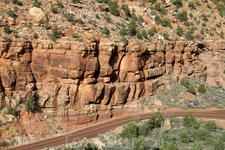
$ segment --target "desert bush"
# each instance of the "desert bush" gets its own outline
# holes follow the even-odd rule
[[[34,39],[38,39],[38,34],[35,32],[33,36]]]
[[[138,39],[142,39],[142,36],[140,32],[138,32],[136,36],[137,36]]]
[[[74,15],[75,14],[69,13],[65,13],[64,16],[69,22],[75,22]]]
[[[196,118],[191,112],[187,114],[183,117],[183,126],[185,126],[187,128],[192,128],[190,127],[197,128],[199,127],[199,123],[198,123]]]
[[[208,141],[209,139],[210,137],[211,139],[211,135],[209,131],[204,129],[196,129],[192,130],[191,136],[192,140],[193,141]]]
[[[7,25],[4,26],[4,31],[6,34],[10,34],[12,32],[9,26]]]
[[[178,134],[180,138],[181,142],[186,143],[191,142],[191,137],[190,137],[188,132],[186,131],[188,130],[183,130],[185,131],[182,131]]]
[[[132,146],[132,150],[146,150],[145,139],[142,137],[138,139],[133,142]]]
[[[121,28],[119,31],[120,35],[123,36],[127,35],[127,30],[125,28]]]
[[[55,42],[57,38],[60,38],[62,34],[60,30],[56,27],[55,27],[53,28],[52,29],[52,34],[49,35],[50,39]]]
[[[182,11],[182,12],[177,13],[177,16],[178,20],[182,22],[187,21],[187,12],[186,11]]]
[[[215,132],[217,127],[215,121],[214,120],[210,120],[208,121],[207,121],[204,127],[205,129],[211,132]]]
[[[195,3],[191,1],[192,2],[188,2],[188,7],[191,9],[196,9]]]
[[[129,23],[128,27],[128,31],[129,35],[133,36],[136,35],[137,31],[136,30],[136,22],[133,18]]]
[[[129,124],[123,129],[121,134],[123,138],[128,138],[129,139],[138,137],[138,128],[134,123],[130,122],[131,123],[127,123]]]
[[[129,5],[122,4],[122,8],[124,11],[127,17],[130,17],[131,15],[130,10],[128,6]]]
[[[205,85],[204,84],[200,84],[198,88],[198,92],[203,93],[207,92],[206,91]]]
[[[141,35],[143,38],[147,38],[147,31],[143,29],[141,32]]]
[[[22,2],[21,2],[18,0],[11,0],[12,3],[17,5],[22,6],[23,5]]]
[[[213,146],[214,148],[214,150],[224,150],[225,149],[223,141],[220,139],[216,141]]]
[[[163,20],[157,15],[155,18],[156,25],[157,24],[161,24],[161,20]]]
[[[155,0],[148,0],[148,2],[155,3],[157,1]]]
[[[179,8],[183,7],[182,0],[173,0],[172,3],[178,8]]]
[[[102,34],[108,35],[109,33],[109,29],[106,27],[105,27],[101,30]]]
[[[7,114],[12,114],[10,115],[16,116],[17,112],[16,107],[12,108],[14,107],[8,106],[7,107]]]
[[[195,88],[193,86],[189,85],[186,91],[192,94],[197,94],[195,92]]]
[[[34,7],[40,8],[40,4],[41,5],[39,1],[38,3],[38,0],[34,0],[33,7]]]
[[[155,113],[155,114],[151,116],[149,120],[147,121],[146,126],[148,131],[150,131],[156,128],[160,128],[161,127],[163,123],[163,119],[162,115],[158,112]]]
[[[75,3],[80,3],[80,0],[71,0],[72,3],[77,4]]]
[[[128,43],[128,41],[126,37],[124,36],[122,36],[121,39],[121,41],[127,45]]]
[[[167,32],[163,32],[163,37],[168,40],[169,38],[169,34]]]
[[[157,34],[157,31],[155,27],[152,27],[152,28],[148,30],[148,31],[149,36],[153,36],[156,32]]]
[[[168,144],[165,150],[177,150],[177,148],[176,144],[173,143],[175,142],[170,142],[172,143]]]
[[[10,9],[10,10],[7,11],[7,15],[13,18],[16,18],[16,15],[14,11]]]
[[[179,26],[178,27],[176,30],[176,34],[179,36],[182,36],[183,34],[183,28]]]
[[[57,14],[58,12],[58,8],[53,5],[51,5],[51,11],[52,13]]]
[[[171,27],[170,19],[166,18],[161,20],[161,25],[165,27]]]
[[[36,102],[34,97],[35,96],[30,93],[27,99],[24,104],[25,104],[25,108],[27,112],[33,112],[36,108]]]

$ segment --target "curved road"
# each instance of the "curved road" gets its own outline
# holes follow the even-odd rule
[[[50,147],[57,146],[63,144],[79,141],[85,137],[90,138],[95,137],[99,134],[102,134],[110,130],[134,120],[138,116],[139,119],[148,119],[155,112],[150,112],[146,113],[143,113],[124,116],[116,118],[110,119],[109,120],[104,122],[98,123],[94,125],[86,127],[77,131],[71,132],[71,133],[52,138],[38,141],[38,142],[31,143],[18,146],[7,149],[9,150],[32,150],[41,149],[46,147]],[[178,116],[182,116],[189,112],[192,112],[195,116],[200,118],[217,119],[225,120],[225,110],[188,110],[170,111],[165,110],[160,112],[163,116],[167,115]]]

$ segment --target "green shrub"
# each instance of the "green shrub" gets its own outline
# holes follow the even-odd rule
[[[97,19],[100,19],[100,16],[97,14],[95,15]]]
[[[193,86],[189,85],[187,89],[187,93],[188,92],[192,94],[195,94],[195,88]]]
[[[215,132],[217,127],[215,121],[214,120],[210,120],[208,121],[207,121],[204,127],[205,129],[211,132]]]
[[[184,25],[188,27],[190,26],[190,22],[188,21],[184,21]]]
[[[17,5],[22,6],[23,5],[22,2],[21,2],[18,0],[11,0],[12,3]]]
[[[102,34],[108,35],[109,33],[109,29],[106,27],[105,27],[101,30]]]
[[[161,127],[163,123],[163,119],[162,115],[158,112],[155,113],[155,114],[151,116],[149,120],[147,121],[146,126],[148,131],[150,131],[156,128],[160,128]]]
[[[10,106],[7,106],[7,114],[12,114],[10,115],[16,116],[17,112],[16,107],[14,108]]]
[[[219,139],[219,140],[216,141],[213,146],[214,148],[214,150],[224,150],[225,149],[223,141]]]
[[[141,34],[143,38],[147,38],[147,31],[143,29],[141,32]]]
[[[40,7],[41,4],[37,1],[39,0],[34,0],[33,7],[41,8]]]
[[[157,15],[155,18],[156,25],[157,24],[161,24],[161,18]]]
[[[51,5],[51,11],[52,13],[57,14],[58,12],[58,8],[53,5]]]
[[[12,32],[9,26],[7,25],[4,26],[4,31],[6,34],[10,34]]]
[[[143,17],[142,17],[140,14],[137,18],[138,23],[141,25],[144,21]]]
[[[77,4],[75,3],[80,3],[80,0],[71,0],[72,3]]]
[[[128,6],[129,5],[122,4],[122,8],[124,11],[127,17],[130,17],[131,15],[130,10]]]
[[[161,25],[165,27],[171,27],[170,19],[166,18],[161,20]]]
[[[25,104],[25,108],[27,112],[33,112],[36,108],[36,102],[34,96],[30,93],[27,99],[24,104]]]
[[[136,22],[133,18],[129,23],[128,27],[128,31],[129,35],[133,36],[136,35],[137,31],[136,30]]]
[[[183,34],[183,28],[179,26],[178,27],[176,30],[176,34],[179,36],[182,36]]]
[[[206,14],[202,14],[201,16],[202,20],[207,22],[208,20],[208,18]]]
[[[225,15],[225,5],[221,4],[217,4],[217,9],[219,12],[220,16],[224,17]]]
[[[185,35],[185,38],[188,40],[193,40],[193,32],[191,31],[187,31]]]
[[[52,28],[52,34],[49,35],[50,39],[55,42],[57,38],[60,38],[62,34],[58,28],[57,27],[53,27],[55,28]]]
[[[175,145],[172,141],[170,144],[168,144],[165,150],[177,150],[177,148],[176,143]]]
[[[79,24],[83,24],[84,23],[80,17],[77,21]]]
[[[196,117],[190,112],[184,116],[183,119],[183,126],[185,126],[187,128],[191,128],[192,127],[197,129],[198,127],[199,129],[199,123],[197,121]]]
[[[188,2],[188,7],[191,9],[196,9],[195,4],[194,2]]]
[[[117,3],[110,0],[107,0],[107,3],[109,7],[110,13],[116,16],[119,16],[119,12]]]
[[[121,41],[127,45],[128,43],[128,41],[126,37],[124,36],[122,36],[121,39]]]
[[[34,39],[38,39],[38,34],[35,32],[33,36]]]
[[[155,0],[148,0],[148,2],[155,3],[157,1]]]
[[[188,88],[188,86],[192,85],[190,84],[188,79],[186,78],[184,78],[180,81],[181,85],[182,85],[187,88]]]
[[[198,92],[203,93],[207,92],[206,91],[205,85],[204,84],[200,84],[198,88]]]
[[[157,31],[155,27],[152,27],[152,28],[148,30],[148,31],[149,36],[153,36],[156,32],[157,34]]]
[[[178,134],[180,138],[181,142],[186,143],[191,142],[191,137],[190,137],[188,132],[185,130],[183,131],[182,131]]]
[[[161,9],[161,5],[162,4],[158,3],[156,4],[155,5],[155,10],[160,11]]]
[[[196,129],[192,130],[191,136],[192,140],[193,141],[208,141],[209,139],[210,137],[211,139],[211,135],[209,131],[204,129]]]
[[[183,7],[182,0],[173,0],[172,3],[178,8],[179,8]]]
[[[182,22],[187,21],[187,12],[186,11],[181,11],[183,12],[179,12],[177,15],[178,20]]]
[[[133,142],[132,146],[132,150],[146,150],[145,139],[142,137],[138,139]]]
[[[137,36],[138,39],[142,39],[142,36],[140,32],[138,32],[136,36]]]
[[[163,37],[168,40],[169,38],[169,34],[167,32],[163,32]]]
[[[64,16],[69,22],[75,22],[74,18],[74,14],[70,13],[65,13]]]
[[[119,32],[121,36],[123,36],[127,35],[127,30],[125,28],[121,28]]]
[[[148,132],[148,130],[146,124],[145,123],[143,124],[138,127],[139,135],[140,136],[147,136]]]
[[[134,123],[130,122],[131,123],[127,123],[129,124],[123,129],[121,134],[123,138],[128,138],[129,139],[138,137],[138,128]]]
[[[7,15],[13,18],[16,18],[16,15],[14,11],[10,9],[10,10],[7,11]]]

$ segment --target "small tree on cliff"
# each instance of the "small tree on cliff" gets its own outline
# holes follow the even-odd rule
[[[36,106],[36,102],[34,96],[30,93],[27,99],[24,104],[25,104],[25,108],[27,112],[33,112],[35,110]]]

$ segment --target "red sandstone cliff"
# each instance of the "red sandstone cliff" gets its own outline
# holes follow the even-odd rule
[[[55,43],[43,41],[0,41],[0,57],[1,95],[0,107],[1,109],[7,105],[17,106],[25,100],[29,92],[34,92],[39,105],[47,115],[62,116],[66,116],[77,115],[77,122],[81,122],[85,116],[85,120],[94,120],[97,118],[108,118],[112,116],[114,109],[122,108],[124,104],[139,99],[140,97],[152,95],[157,90],[159,86],[163,86],[169,82],[160,77],[172,73],[175,75],[196,77],[205,80],[207,76],[206,71],[206,64],[202,64],[198,58],[199,54],[209,51],[221,51],[225,50],[225,41],[220,41],[186,42],[182,41],[172,42],[139,43],[135,41],[129,41],[128,45],[111,41],[104,39],[98,40],[94,39],[82,43],[78,42]]]

